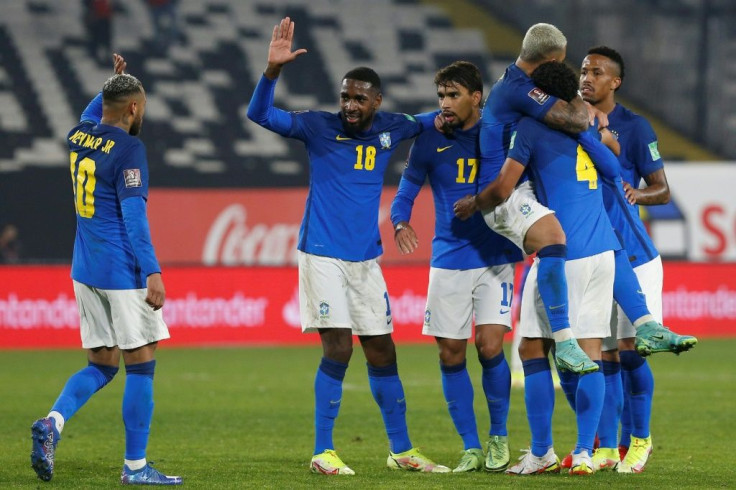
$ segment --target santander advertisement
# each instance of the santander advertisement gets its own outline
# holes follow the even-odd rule
[[[301,334],[297,293],[298,275],[295,267],[169,267],[164,268],[167,299],[163,310],[172,338],[165,343],[174,346],[296,344],[318,343],[318,334]],[[76,347],[80,346],[78,313],[67,266],[0,267],[0,348],[31,348]],[[720,265],[666,262],[663,301],[665,324],[678,331],[699,336],[736,336],[736,264]],[[388,265],[383,267],[388,287],[395,339],[399,342],[434,341],[421,335],[429,268],[425,265],[394,266]]]

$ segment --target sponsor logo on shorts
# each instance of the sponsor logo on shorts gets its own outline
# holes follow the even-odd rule
[[[502,315],[508,314],[510,311],[510,309],[505,309],[507,310],[501,309],[500,309],[499,313]]]
[[[550,96],[538,87],[534,87],[527,95],[539,104],[539,105],[543,105],[549,98]]]
[[[424,319],[424,323],[425,325],[429,325],[430,324],[431,316],[431,311],[428,309],[425,310]]]
[[[127,188],[140,187],[142,186],[142,181],[140,171],[140,169],[126,169],[123,171],[125,187]]]
[[[520,206],[520,209],[519,209],[522,215],[527,216],[532,212],[531,206],[529,204],[525,203]]]
[[[328,303],[325,301],[321,301],[319,307],[319,318],[321,319],[325,319],[329,318],[330,307]]]

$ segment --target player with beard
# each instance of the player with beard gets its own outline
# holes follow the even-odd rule
[[[505,470],[509,462],[507,422],[510,393],[510,370],[503,351],[503,336],[511,327],[511,306],[514,276],[514,263],[521,260],[521,251],[511,242],[486,227],[481,214],[475,214],[466,222],[454,217],[453,202],[469,193],[475,194],[489,182],[489,176],[480,165],[478,138],[483,86],[480,71],[471,62],[459,61],[439,70],[434,78],[440,107],[448,130],[443,134],[436,131],[425,131],[415,140],[390,213],[395,229],[395,241],[402,254],[412,253],[418,246],[417,234],[409,223],[414,202],[427,176],[434,196],[435,220],[435,235],[432,241],[432,255],[423,333],[435,337],[439,350],[443,391],[451,417],[464,445],[464,453],[454,472],[482,470],[497,472]],[[490,426],[485,458],[478,435],[473,405],[473,388],[466,366],[467,339],[472,336],[475,319],[475,344],[482,369],[482,384],[490,416]]]
[[[310,165],[310,186],[298,246],[300,312],[303,332],[319,332],[323,350],[323,356],[315,378],[315,443],[311,466],[312,472],[333,475],[355,475],[335,452],[333,430],[342,397],[342,384],[353,350],[352,336],[357,334],[366,358],[371,391],[381,411],[389,443],[388,468],[437,473],[449,472],[449,468],[436,464],[411,445],[406,424],[406,402],[397,366],[395,346],[391,336],[393,325],[387,289],[377,258],[383,252],[377,221],[384,174],[397,143],[434,126],[434,114],[429,114],[420,122],[412,116],[379,111],[382,99],[380,78],[371,68],[361,67],[349,71],[342,79],[339,97],[341,110],[336,113],[320,111],[287,112],[273,106],[275,84],[283,66],[305,53],[305,49],[291,50],[295,25],[287,16],[274,28],[268,54],[268,65],[253,94],[247,115],[251,120],[280,135],[301,140],[307,149]]]
[[[182,483],[182,477],[163,475],[147,462],[146,453],[153,410],[153,379],[156,362],[153,356],[159,340],[170,338],[161,310],[166,296],[161,271],[152,246],[146,212],[149,179],[145,147],[137,137],[141,129],[146,103],[146,94],[140,81],[124,72],[126,64],[122,56],[114,55],[114,75],[106,81],[101,92],[90,103],[82,114],[80,121],[68,134],[71,173],[77,224],[71,274],[80,317],[80,331],[83,347],[87,349],[88,365],[69,379],[47,417],[37,420],[32,426],[32,466],[41,480],[48,481],[53,477],[56,447],[65,424],[94,394],[110,382],[117,373],[121,354],[126,368],[126,379],[122,405],[122,413],[125,429],[125,456],[121,479],[122,484],[159,485],[177,485]]]

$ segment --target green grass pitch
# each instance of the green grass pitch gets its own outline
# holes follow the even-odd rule
[[[370,394],[363,355],[357,347],[345,380],[343,402],[334,435],[338,453],[358,474],[353,477],[325,477],[308,473],[313,441],[313,379],[321,353],[320,346],[298,347],[204,349],[172,349],[163,344],[157,354],[158,363],[155,381],[155,411],[147,457],[164,473],[183,475],[186,488],[350,488],[455,489],[488,486],[536,488],[732,488],[736,487],[736,463],[732,445],[736,438],[736,340],[703,340],[693,351],[679,356],[659,354],[650,359],[656,382],[652,428],[654,451],[645,472],[638,475],[599,473],[587,478],[564,475],[521,477],[483,473],[430,475],[391,471],[386,468],[387,443],[378,409]],[[123,370],[111,384],[96,395],[66,426],[57,451],[55,478],[49,483],[39,481],[30,467],[30,424],[46,414],[68,376],[84,365],[84,353],[76,351],[0,351],[0,488],[108,488],[118,486],[124,446],[124,435],[120,409],[124,378]],[[411,441],[438,462],[454,468],[463,445],[449,418],[442,395],[435,345],[398,345],[399,370],[406,392]],[[509,425],[512,459],[530,442],[522,389],[513,389]],[[571,410],[558,389],[554,422],[555,449],[561,457],[574,446],[575,428]],[[476,391],[476,412],[482,441],[490,425],[480,385],[480,370],[473,351],[468,351],[469,367]]]

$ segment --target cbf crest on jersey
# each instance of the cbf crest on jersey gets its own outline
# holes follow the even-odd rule
[[[391,145],[391,137],[389,132],[384,132],[379,134],[379,140],[381,145],[381,149],[390,149]]]

